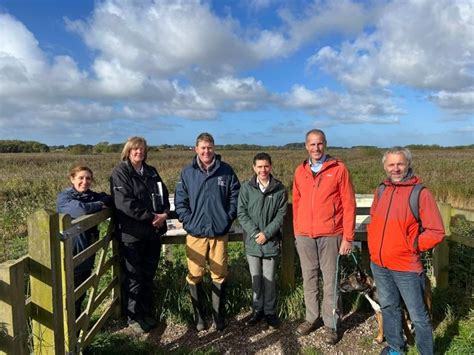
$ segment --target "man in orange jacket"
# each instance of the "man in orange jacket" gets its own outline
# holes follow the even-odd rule
[[[394,147],[385,152],[382,162],[388,178],[382,182],[386,186],[380,196],[376,189],[371,210],[371,222],[368,227],[368,242],[372,269],[382,310],[385,337],[388,345],[380,354],[399,354],[404,352],[405,346],[402,334],[400,299],[404,301],[415,327],[415,336],[417,348],[422,355],[433,354],[432,324],[424,302],[425,275],[421,259],[421,253],[434,247],[442,241],[445,233],[443,223],[435,199],[428,189],[424,188],[419,192],[418,212],[420,221],[416,220],[409,202],[412,191],[416,185],[421,183],[421,179],[414,175],[411,167],[412,155],[408,149],[401,147]]]
[[[325,133],[317,128],[307,132],[305,146],[310,157],[297,167],[295,171],[293,185],[293,221],[296,247],[299,255],[303,279],[304,296],[306,312],[305,321],[299,325],[296,331],[299,335],[307,335],[318,327],[321,315],[326,328],[324,341],[329,344],[335,344],[339,339],[339,335],[336,330],[340,317],[340,300],[335,300],[335,285],[338,253],[344,255],[351,251],[355,224],[355,196],[348,170],[342,162],[325,154],[327,143]],[[319,300],[319,273],[320,269],[323,277],[323,299],[320,311]],[[333,309],[337,308],[334,314]]]

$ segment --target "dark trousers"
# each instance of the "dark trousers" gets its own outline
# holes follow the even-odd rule
[[[153,282],[159,261],[161,248],[161,241],[159,236],[153,236],[152,238],[133,242],[122,242],[120,250],[121,255],[123,302],[124,310],[129,320],[143,319],[144,316],[151,316],[153,313]]]

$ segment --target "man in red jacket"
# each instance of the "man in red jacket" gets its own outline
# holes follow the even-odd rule
[[[435,199],[428,189],[424,188],[419,192],[419,215],[421,227],[410,208],[410,195],[415,185],[420,184],[422,180],[414,175],[411,167],[412,155],[408,149],[401,147],[394,147],[385,152],[382,162],[388,178],[382,182],[386,186],[379,198],[376,190],[371,210],[371,222],[368,228],[368,242],[371,261],[371,267],[375,280],[382,310],[385,337],[388,345],[380,354],[393,354],[404,353],[405,345],[402,333],[400,298],[406,305],[411,319],[415,326],[415,336],[417,348],[422,355],[433,354],[433,347],[432,324],[423,299],[425,283],[425,275],[421,259],[421,253],[432,248],[441,242],[444,237],[444,226]]]
[[[310,157],[297,167],[295,171],[293,185],[293,221],[296,247],[299,255],[302,270],[305,306],[306,310],[305,321],[297,327],[296,332],[301,335],[307,335],[318,327],[321,315],[326,328],[324,341],[329,344],[335,344],[339,339],[339,335],[336,330],[340,317],[340,299],[336,300],[334,292],[335,286],[338,253],[343,255],[351,252],[355,223],[355,197],[348,170],[342,162],[325,154],[327,143],[325,134],[322,130],[313,129],[307,133],[305,146]],[[321,311],[319,304],[319,271],[321,271],[324,284]]]

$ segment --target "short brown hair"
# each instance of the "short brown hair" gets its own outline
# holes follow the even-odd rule
[[[147,157],[147,150],[148,152],[147,144],[146,140],[142,137],[138,137],[137,136],[133,137],[129,137],[122,150],[121,155],[121,161],[125,161],[129,158],[130,152],[133,149],[143,146],[145,150],[145,154],[143,162],[144,161],[145,161]]]
[[[214,143],[214,139],[212,135],[211,134],[207,132],[202,132],[204,133],[199,134],[196,140],[196,146],[198,146],[200,141],[208,142],[212,144],[212,145],[216,145]]]
[[[88,171],[90,174],[93,181],[93,171],[87,166],[79,164],[78,164],[76,165],[75,165],[70,169],[68,177],[70,178],[74,178],[79,172],[84,171]]]

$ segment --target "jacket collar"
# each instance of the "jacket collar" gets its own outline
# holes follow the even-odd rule
[[[221,162],[221,155],[217,154],[216,154],[214,156],[214,162],[213,164],[207,172],[208,175],[210,175],[216,171],[219,167]],[[203,171],[202,170],[198,162],[198,157],[196,154],[193,159],[192,164],[193,168],[198,169],[198,170]]]
[[[265,194],[273,192],[277,190],[281,184],[280,181],[274,178],[273,175],[270,174],[270,181],[267,187],[264,192]],[[255,175],[250,179],[249,184],[250,186],[260,190],[259,185],[258,187],[257,176]]]

